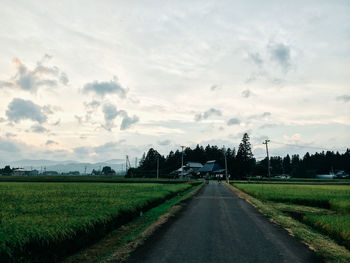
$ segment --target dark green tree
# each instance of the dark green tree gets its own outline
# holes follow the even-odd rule
[[[255,164],[255,160],[252,153],[251,148],[250,139],[247,133],[244,133],[243,137],[238,149],[236,157],[237,163],[237,168],[238,176],[242,178],[246,178],[249,174],[250,175]]]

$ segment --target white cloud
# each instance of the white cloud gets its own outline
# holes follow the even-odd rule
[[[34,93],[41,87],[56,87],[60,84],[67,85],[69,81],[67,75],[63,72],[56,66],[47,66],[46,63],[51,57],[47,55],[40,61],[38,61],[35,68],[31,70],[24,64],[23,64],[21,60],[17,58],[13,59],[13,62],[15,66],[16,72],[9,80],[0,81],[0,88],[15,88],[27,91]]]

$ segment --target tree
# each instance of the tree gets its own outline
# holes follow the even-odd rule
[[[255,164],[255,160],[252,153],[251,148],[250,139],[247,133],[244,133],[243,137],[238,149],[236,158],[237,162],[237,168],[239,173],[239,177],[243,177],[244,178],[248,176],[252,171],[253,168]]]

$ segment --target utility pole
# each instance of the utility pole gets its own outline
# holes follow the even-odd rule
[[[159,157],[157,157],[157,179],[159,179]]]
[[[227,169],[227,165],[226,150],[224,145],[223,148],[224,153],[225,167],[225,175],[227,182],[229,182],[228,177]]]
[[[84,169],[84,175],[86,175],[87,166],[85,164]]]
[[[138,161],[137,157],[135,157],[135,168],[137,168],[137,161]]]
[[[268,178],[270,178],[270,162],[268,148],[268,142],[270,142],[270,140],[266,139],[265,142],[262,143],[266,145],[267,160],[268,162]]]
[[[181,170],[181,178],[183,179],[184,174],[183,173],[183,164],[184,154],[184,150],[185,146],[181,146],[182,150],[182,155]]]

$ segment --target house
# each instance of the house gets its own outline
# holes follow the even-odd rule
[[[15,170],[14,168],[12,175],[15,176],[24,176],[26,171],[22,168],[16,168]]]
[[[207,161],[205,165],[197,171],[202,175],[208,174],[211,175],[223,174],[225,171],[226,170],[222,168],[220,164],[215,161],[217,160],[210,160],[212,161]]]
[[[179,169],[178,169],[170,173],[172,175],[181,177],[179,176],[183,175],[185,177],[191,177],[199,174],[198,172],[203,166],[201,163],[197,162],[188,162],[187,164],[183,166],[183,170],[181,166]]]

